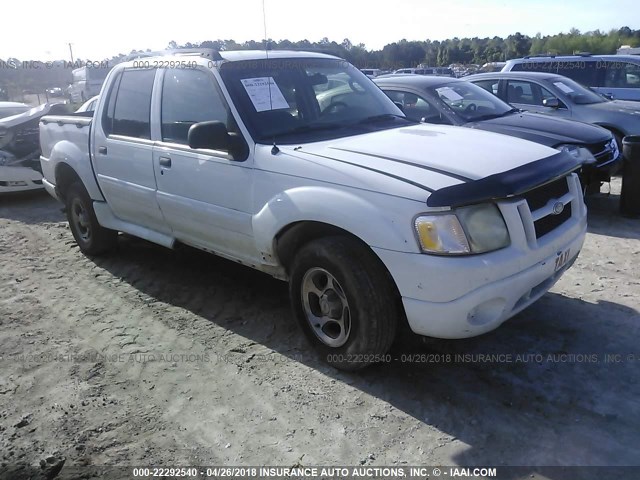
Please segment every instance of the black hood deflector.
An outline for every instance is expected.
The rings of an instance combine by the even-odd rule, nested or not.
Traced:
[[[534,188],[553,181],[581,168],[583,164],[567,153],[559,152],[554,155],[516,168],[480,179],[439,189],[431,194],[427,200],[427,207],[458,207],[488,201],[502,199],[520,195]]]

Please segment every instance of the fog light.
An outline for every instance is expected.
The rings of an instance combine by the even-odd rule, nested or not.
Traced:
[[[501,298],[496,298],[485,302],[477,306],[468,313],[467,320],[469,324],[476,326],[481,326],[493,322],[502,316],[505,306],[505,300]]]

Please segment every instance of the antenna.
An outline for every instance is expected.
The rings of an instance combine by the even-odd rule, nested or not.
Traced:
[[[268,59],[268,41],[267,32],[266,19],[266,15],[265,0],[262,0],[263,18],[264,37],[265,49],[265,53]]]
[[[262,0],[264,34],[265,54],[268,65],[269,56],[268,51],[268,41],[266,21],[266,13],[265,0]],[[272,77],[268,76],[267,80],[269,95],[270,106],[270,110],[273,111],[273,107],[271,87],[271,81]],[[273,141],[273,146],[271,150],[272,155],[279,153],[279,149],[276,144],[275,136],[274,134]]]

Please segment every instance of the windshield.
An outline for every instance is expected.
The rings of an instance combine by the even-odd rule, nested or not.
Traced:
[[[563,77],[556,77],[549,80],[553,85],[568,97],[576,104],[588,104],[603,103],[607,101],[604,97],[584,87],[573,80]]]
[[[336,59],[276,59],[231,62],[221,65],[220,74],[244,122],[254,139],[259,143],[295,143],[303,141],[317,141],[362,133],[378,129],[393,128],[415,122],[406,119],[398,107],[368,78],[360,71],[345,61]]]
[[[477,85],[467,82],[451,82],[443,85],[428,87],[427,91],[444,105],[460,119],[466,122],[470,122],[500,117],[515,110],[512,107]]]

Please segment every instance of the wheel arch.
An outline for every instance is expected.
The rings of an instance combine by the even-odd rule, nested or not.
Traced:
[[[276,235],[274,239],[274,251],[280,264],[284,266],[287,271],[297,251],[311,241],[330,236],[342,236],[352,238],[365,247],[372,251],[364,240],[350,232],[344,229],[331,224],[317,221],[297,221],[283,227]]]
[[[284,266],[290,258],[289,251],[294,251],[307,241],[329,235],[341,235],[355,238],[368,248],[375,247],[397,251],[416,252],[417,248],[410,220],[415,214],[414,207],[407,203],[412,201],[388,196],[379,199],[375,199],[330,187],[300,187],[285,191],[270,199],[252,219],[252,228],[256,248],[266,263],[276,266]]]
[[[55,179],[56,191],[58,195],[63,202],[66,200],[66,195],[70,186],[77,181],[78,182],[82,183],[82,180],[76,171],[69,164],[62,162],[55,167]]]
[[[362,248],[366,250],[371,257],[385,273],[391,283],[394,287],[398,298],[400,298],[400,293],[397,285],[391,273],[383,261],[369,245],[363,239],[352,233],[344,229],[331,224],[315,221],[300,221],[287,225],[280,230],[274,239],[274,251],[280,263],[289,276],[289,269],[297,252],[306,245],[315,240],[335,236],[350,238],[359,244]]]
[[[90,197],[94,200],[105,201],[98,184],[91,162],[88,151],[84,150],[74,143],[67,140],[63,140],[56,143],[52,149],[48,160],[53,170],[53,174],[57,193],[63,197],[65,191],[73,182],[69,183],[69,179],[80,181],[84,186]],[[62,184],[58,183],[62,180]]]

